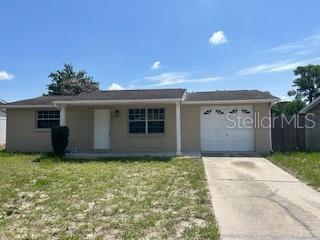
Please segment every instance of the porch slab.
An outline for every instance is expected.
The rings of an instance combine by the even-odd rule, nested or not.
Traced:
[[[81,152],[77,153],[67,153],[66,156],[68,158],[78,158],[76,159],[82,158],[86,159],[97,158],[107,158],[126,157],[177,157],[177,154],[174,152],[154,152],[150,153],[146,152],[141,152],[121,153],[101,152]],[[198,158],[202,157],[200,152],[195,152],[193,153],[184,153],[180,156],[178,157],[189,158]]]

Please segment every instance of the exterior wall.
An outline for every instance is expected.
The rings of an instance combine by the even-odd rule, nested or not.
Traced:
[[[50,130],[44,130],[36,129],[36,116],[35,109],[7,109],[7,134],[6,149],[9,151],[34,152],[46,152],[51,151],[51,137]]]
[[[99,109],[111,109],[110,152],[176,152],[176,133],[175,110],[175,104],[169,105],[143,105],[121,106],[100,106]],[[36,111],[41,109],[8,109],[8,124],[7,147],[7,151],[38,152],[47,152],[52,151],[51,144],[51,134],[50,129],[36,129]],[[66,116],[67,125],[70,129],[69,145],[68,148],[76,148],[83,152],[93,150],[93,111],[98,107],[67,107]],[[154,107],[165,107],[165,134],[153,134],[147,135],[143,134],[137,135],[132,135],[128,133],[128,108],[151,108]],[[119,118],[114,115],[115,110],[119,110]]]
[[[255,104],[254,106],[256,119],[255,117],[255,121],[256,123],[255,134],[255,151],[260,154],[265,155],[269,154],[271,149],[271,130],[269,124],[270,124],[270,104]]]
[[[93,109],[89,107],[67,107],[66,114],[66,122],[68,127],[70,131],[69,142],[68,148],[76,148],[82,151],[91,151],[93,144]]]
[[[111,123],[111,151],[116,152],[176,152],[176,131],[175,108],[175,104],[169,104],[171,105],[143,106],[124,106],[114,107],[112,112],[113,113],[115,109],[119,110],[119,117],[117,118],[112,114]],[[143,108],[146,107],[165,107],[165,134],[155,134],[147,135],[143,134],[137,135],[133,135],[128,133],[128,108]]]
[[[0,110],[0,149],[3,148],[6,142],[6,116],[5,112],[1,111],[1,108]]]
[[[6,117],[6,113],[4,112],[5,111],[0,109],[0,119],[1,117],[4,118]]]
[[[110,152],[176,152],[176,122],[175,115],[176,108],[175,104],[168,104],[166,105],[159,105],[101,106],[98,108],[111,110],[111,119]],[[51,151],[51,137],[50,130],[42,130],[36,129],[36,111],[40,109],[8,109],[7,114],[8,123],[7,126],[7,147],[8,151],[38,152]],[[81,151],[93,151],[93,110],[97,107],[68,107],[66,114],[67,125],[70,129],[69,148],[77,148]],[[128,108],[165,107],[165,134],[137,135],[132,135],[128,133]],[[181,104],[181,137],[182,153],[195,152],[201,152],[200,131],[200,109],[203,105],[187,105]],[[260,154],[268,154],[270,150],[270,129],[260,127],[255,128],[255,151]],[[269,104],[255,104],[254,107],[256,114],[260,119],[269,116]],[[119,117],[115,116],[114,111],[119,109]]]
[[[201,141],[200,118],[200,108],[207,105],[182,105],[181,110],[182,144],[182,153],[191,152],[201,152]],[[255,152],[264,155],[269,153],[271,144],[270,132],[270,128],[264,128],[260,125],[257,124],[257,126],[255,129]],[[255,104],[253,105],[256,117],[255,122],[259,122],[264,117],[269,117],[269,104]],[[268,124],[267,120],[262,122],[266,125]],[[244,105],[251,105],[249,104],[241,104]]]
[[[185,104],[181,105],[181,137],[182,153],[191,152],[200,152],[201,150],[200,121],[200,110],[201,106],[199,105],[183,105]]]
[[[117,106],[100,106],[99,109],[109,109],[111,111],[110,134],[110,152],[117,152],[176,152],[176,146],[175,104],[169,105],[139,105],[125,106],[121,105]],[[67,125],[70,129],[69,148],[77,148],[81,151],[93,151],[93,113],[94,109],[98,109],[97,107],[69,107],[67,110]],[[165,107],[165,134],[152,134],[148,135],[144,134],[128,134],[128,108],[151,108],[154,107]],[[117,118],[114,114],[116,110],[119,110],[119,115]]]

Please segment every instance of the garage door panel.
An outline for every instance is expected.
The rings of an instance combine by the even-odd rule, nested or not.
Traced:
[[[254,139],[253,116],[253,106],[211,106],[201,108],[201,145],[203,151],[254,151]],[[252,124],[246,124],[242,122],[245,118],[248,123],[252,122]]]

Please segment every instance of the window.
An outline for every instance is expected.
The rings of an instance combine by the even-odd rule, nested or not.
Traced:
[[[147,134],[158,133],[164,133],[164,129],[165,113],[164,108],[151,108],[149,109],[129,109],[129,133]]]
[[[250,111],[246,109],[242,109],[241,111],[245,114],[250,114]]]
[[[207,115],[211,114],[212,110],[210,109],[211,110],[207,110],[202,114]]]
[[[235,114],[239,111],[236,109],[231,110],[229,113],[231,114]]]
[[[146,132],[145,127],[146,129],[146,110],[144,109],[129,109],[129,133],[144,133]]]
[[[224,112],[218,109],[217,108],[216,113],[220,115],[224,114]]]
[[[148,129],[147,133],[164,133],[164,109],[162,108],[158,108],[160,109],[148,109],[148,119],[147,117],[148,123],[147,121]]]
[[[48,128],[50,128],[54,126],[59,126],[60,122],[60,111],[38,111],[37,114],[37,128],[43,129]]]

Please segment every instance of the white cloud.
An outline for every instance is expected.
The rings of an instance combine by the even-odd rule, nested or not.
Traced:
[[[146,77],[143,79],[153,82],[152,84],[147,87],[158,87],[170,85],[185,83],[206,83],[211,82],[222,79],[221,77],[212,77],[196,78],[190,77],[190,73],[180,72],[166,72],[168,73],[163,73],[158,75]]]
[[[316,50],[320,50],[320,33],[319,33],[312,35],[303,39],[299,41],[291,42],[272,48],[264,52],[268,53],[272,52],[285,53],[292,53],[298,55],[309,54],[315,51]]]
[[[108,90],[124,90],[124,86],[123,88],[121,85],[114,83],[113,83],[109,86]]]
[[[151,68],[152,70],[156,70],[162,68],[161,62],[160,61],[156,61],[152,64]]]
[[[212,36],[210,37],[209,41],[211,44],[216,45],[222,44],[227,42],[228,40],[223,31],[216,31],[218,32],[213,32]]]
[[[14,78],[15,76],[12,74],[5,71],[0,71],[0,80],[10,80]]]
[[[279,72],[283,72],[292,70],[298,67],[299,66],[303,66],[309,64],[316,64],[320,63],[320,58],[312,58],[314,59],[310,59],[299,61],[291,61],[293,60],[280,61],[273,63],[263,64],[247,68],[239,71],[238,74],[241,75],[250,75],[261,74]]]

